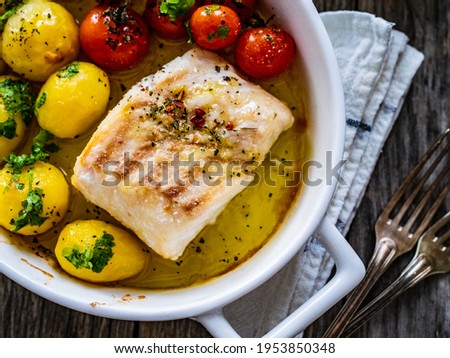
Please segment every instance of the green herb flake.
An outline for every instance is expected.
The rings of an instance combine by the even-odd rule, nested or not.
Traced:
[[[49,149],[55,150],[56,144],[50,143],[49,145],[48,143],[54,136],[50,133],[42,129],[37,136],[33,140],[31,152],[30,154],[25,154],[17,155],[16,153],[12,153],[6,158],[4,158],[6,162],[5,166],[11,169],[13,173],[13,176],[11,180],[11,183],[17,180],[21,173],[23,168],[34,164],[39,161],[47,161],[49,156],[48,151],[50,151]],[[4,190],[7,191],[9,186]]]
[[[159,9],[161,14],[168,15],[171,22],[175,21],[178,18],[188,15],[191,9],[195,3],[195,0],[162,0],[161,4]]]
[[[90,247],[86,246],[84,250],[81,252],[76,248],[67,248],[67,247],[62,250],[62,256],[66,258],[76,269],[86,268],[88,269],[92,269],[92,263],[89,261],[92,259],[93,253]]]
[[[230,32],[230,28],[227,26],[222,26],[220,25],[214,33],[212,33],[208,34],[208,37],[207,37],[209,41],[212,41],[217,37],[223,40],[225,40],[228,36]]]
[[[17,12],[19,8],[23,5],[23,1],[19,0],[5,0],[2,5],[4,11],[5,11],[0,17],[0,32],[4,30],[4,27],[8,19]]]
[[[15,186],[15,188],[19,190],[23,190],[25,188],[25,184],[23,183],[17,183]]]
[[[210,16],[213,11],[216,11],[220,9],[220,6],[218,5],[212,5],[207,7],[206,6],[205,10],[204,10],[207,16]]]
[[[77,74],[79,73],[79,62],[72,62],[72,63],[68,65],[62,69],[58,72],[58,77],[62,78],[66,78],[69,79],[73,77]]]
[[[47,98],[47,92],[44,91],[41,95],[36,103],[36,109],[38,109],[42,107],[45,103]]]
[[[21,115],[23,122],[27,125],[30,123],[34,115],[34,106],[35,98],[31,90],[30,83],[22,80],[16,80],[8,78],[0,83],[0,98],[8,114],[8,120],[0,125],[0,136],[4,136],[9,139],[16,137],[16,127],[15,118],[17,114]],[[14,125],[14,133],[12,131]]]
[[[191,45],[194,44],[193,34],[191,29],[190,26],[190,22],[189,20],[184,23],[184,24],[187,30],[188,34],[188,38],[187,43]]]
[[[17,124],[15,120],[10,118],[4,122],[0,122],[0,137],[4,137],[8,139],[12,139],[16,137],[17,136],[16,132]]]
[[[3,6],[4,6],[4,10],[7,11],[17,7],[23,4],[24,1],[20,0],[5,0]]]
[[[86,268],[91,270],[96,273],[100,273],[109,262],[112,257],[113,257],[114,253],[112,249],[115,245],[113,236],[105,231],[104,231],[101,237],[95,241],[94,247],[87,245],[82,252],[77,248],[64,248],[61,255],[66,258],[76,269]]]
[[[41,226],[48,218],[42,216],[43,210],[43,198],[44,194],[42,189],[36,188],[29,192],[26,199],[21,203],[23,208],[19,213],[17,219],[12,219],[10,224],[15,226],[11,231],[16,232],[28,225],[33,226]]]
[[[115,245],[113,236],[105,231],[104,231],[102,236],[96,240],[94,247],[94,251],[92,261],[93,266],[92,269],[93,271],[98,273],[102,271],[114,254],[112,249]]]

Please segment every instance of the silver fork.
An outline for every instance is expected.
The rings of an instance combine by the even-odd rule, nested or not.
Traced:
[[[445,145],[446,139],[450,132],[448,128],[436,141],[422,158],[393,196],[377,220],[375,227],[376,242],[374,252],[367,268],[366,274],[363,280],[349,296],[346,302],[323,336],[325,338],[340,337],[349,322],[374,284],[396,258],[412,249],[427,227],[439,207],[444,200],[450,188],[450,180],[446,183],[437,198],[432,197],[439,189],[444,178],[449,171],[450,163],[447,159],[444,170],[435,170],[449,151],[450,141]],[[439,172],[432,183],[427,186],[430,178],[435,171]],[[430,164],[427,170],[425,164]]]
[[[379,311],[408,289],[414,286],[429,276],[436,274],[443,274],[450,271],[450,228],[448,224],[450,223],[450,212],[449,212],[423,234],[419,241],[414,258],[395,281],[372,301],[355,315],[345,330],[343,335],[347,337],[353,333],[369,320]]]

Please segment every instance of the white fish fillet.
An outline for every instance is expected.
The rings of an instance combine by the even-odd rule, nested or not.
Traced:
[[[106,210],[124,225],[132,230],[153,250],[165,258],[175,260],[182,255],[189,242],[207,225],[213,223],[228,203],[252,181],[252,172],[262,161],[279,135],[293,124],[294,119],[287,106],[260,87],[241,78],[226,61],[213,53],[199,49],[193,49],[164,66],[159,72],[143,79],[131,89],[103,121],[76,162],[72,179],[74,186],[90,201]]]

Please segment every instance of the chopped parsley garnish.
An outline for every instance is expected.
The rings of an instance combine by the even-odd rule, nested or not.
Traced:
[[[47,92],[44,91],[36,103],[36,109],[38,109],[44,105],[46,101],[47,97]]]
[[[8,158],[4,158],[6,162],[5,166],[12,170],[12,175],[9,183],[5,188],[4,192],[7,192],[12,184],[16,181],[15,188],[21,190],[25,190],[25,184],[19,181],[23,168],[34,164],[39,161],[47,161],[49,155],[46,153],[49,151],[54,152],[58,147],[53,143],[47,143],[53,138],[52,134],[42,129],[37,136],[33,140],[31,154],[26,154],[18,155],[12,152]],[[42,216],[43,212],[43,198],[45,195],[42,189],[37,187],[33,189],[33,167],[29,171],[29,189],[27,197],[21,204],[23,209],[19,211],[17,218],[10,221],[10,224],[14,226],[11,231],[16,232],[27,226],[41,226],[49,217]]]
[[[114,254],[112,249],[115,245],[113,236],[105,231],[103,231],[103,235],[95,241],[94,247],[88,245],[81,251],[77,248],[63,248],[62,254],[76,269],[84,268],[89,269],[96,273],[100,273],[108,263]]]
[[[206,7],[204,11],[205,11],[206,15],[210,16],[212,11],[215,11],[220,9],[220,6],[218,5],[212,5],[207,7]]]
[[[161,14],[169,15],[170,21],[174,21],[178,18],[187,15],[195,3],[195,0],[162,0],[159,8]]]
[[[102,236],[96,240],[94,247],[93,257],[91,261],[92,263],[92,270],[98,273],[102,271],[114,254],[112,249],[115,245],[113,236],[105,231],[104,231]]]
[[[3,4],[4,10],[7,11],[17,7],[17,6],[22,5],[24,1],[20,0],[5,0]]]
[[[230,28],[228,26],[224,26],[220,25],[215,32],[208,34],[208,40],[211,41],[212,41],[217,37],[223,40],[227,38],[230,32]]]
[[[15,120],[10,118],[4,122],[0,122],[0,137],[2,136],[7,138],[8,139],[12,139],[17,136],[16,131],[17,124]]]
[[[27,196],[26,200],[22,201],[22,208],[17,219],[12,219],[10,224],[15,226],[11,231],[16,232],[28,225],[33,226],[41,226],[48,218],[42,216],[43,210],[43,203],[42,199],[44,194],[42,189],[38,188],[33,189],[35,190],[30,190]]]
[[[72,63],[68,65],[62,69],[58,72],[58,77],[63,78],[69,78],[69,79],[73,77],[77,74],[79,73],[79,63],[77,62],[72,62]]]
[[[0,83],[0,97],[8,114],[8,120],[4,122],[0,123],[0,136],[4,136],[9,139],[13,138],[17,135],[16,132],[17,125],[15,122],[15,115],[20,114],[24,123],[27,125],[31,122],[35,111],[33,110],[35,99],[28,82],[21,80],[15,80],[8,78]]]
[[[38,161],[47,161],[49,156],[48,152],[56,152],[59,148],[53,143],[47,143],[55,137],[50,133],[42,129],[37,136],[33,140],[32,148],[30,154],[23,154],[19,155],[12,153],[5,159],[6,163],[6,167],[10,168],[15,176],[20,175],[24,167],[34,164]],[[13,178],[13,181],[17,180],[17,178]]]
[[[92,264],[90,261],[93,255],[92,250],[90,246],[86,246],[82,252],[75,248],[64,248],[62,252],[62,256],[66,258],[76,269],[85,268],[92,269]]]
[[[184,23],[186,30],[187,28],[188,38],[187,43],[191,45],[194,44],[193,34],[191,29],[190,26],[190,22],[189,20]]]
[[[3,31],[6,23],[9,18],[16,13],[19,8],[19,7],[23,5],[23,1],[19,0],[5,0],[0,8],[3,7],[4,12],[0,17],[0,31]]]

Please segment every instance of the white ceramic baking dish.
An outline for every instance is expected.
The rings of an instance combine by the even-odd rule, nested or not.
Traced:
[[[327,183],[325,169],[315,168],[314,177],[323,179],[321,185],[305,186],[281,227],[268,244],[249,260],[234,270],[216,279],[198,286],[182,289],[157,292],[91,285],[72,278],[54,269],[42,258],[23,250],[5,235],[0,234],[0,271],[11,279],[40,296],[69,308],[90,314],[116,319],[148,321],[173,320],[190,317],[198,320],[216,337],[234,337],[238,335],[222,315],[222,308],[259,286],[283,267],[305,244],[312,234],[319,232],[321,239],[337,265],[337,271],[332,280],[315,295],[265,336],[270,337],[291,337],[304,329],[348,293],[363,277],[364,267],[355,253],[325,215],[335,187],[335,182]],[[339,72],[333,50],[324,27],[314,6],[310,0],[269,1],[260,0],[261,4],[282,19],[282,26],[294,36],[305,71],[309,101],[308,105],[311,124],[312,161],[326,164],[328,151],[333,154],[332,168],[342,158],[345,126],[343,93]],[[125,296],[129,298],[125,303],[121,298]]]

